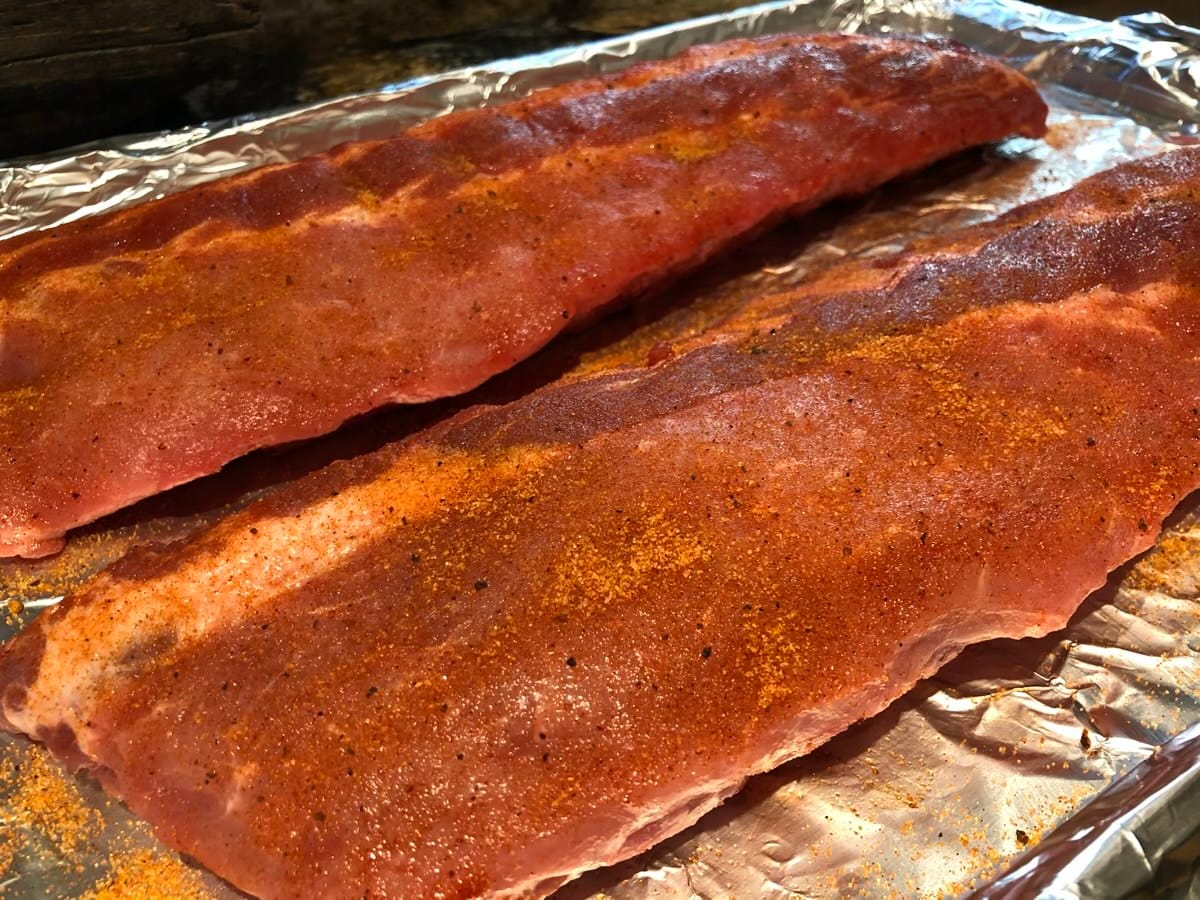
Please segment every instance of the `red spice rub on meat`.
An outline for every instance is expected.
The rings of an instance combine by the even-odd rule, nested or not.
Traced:
[[[255,448],[317,435],[379,405],[457,395],[529,355],[568,325],[687,267],[769,220],[881,182],[974,144],[1044,131],[1045,107],[1026,78],[950,41],[825,35],[771,37],[696,48],[668,61],[639,64],[621,74],[544,90],[516,103],[440,117],[387,141],[347,145],[293,164],[269,167],[121,212],[0,244],[0,555],[42,555],[56,551],[66,530],[157,492],[211,472]]]
[[[1060,626],[1110,570],[1151,544],[1165,515],[1200,482],[1200,148],[1122,166],[1065,193],[898,256],[839,267],[797,291],[760,298],[656,366],[566,379],[504,406],[472,408],[411,439],[302,479],[183,545],[135,552],[39,619],[0,654],[1,720],[89,767],[169,842],[252,894],[321,897],[344,890],[417,897],[544,893],[583,870],[625,858],[691,823],[752,775],[808,750],[890,702],[969,641],[1044,633]]]

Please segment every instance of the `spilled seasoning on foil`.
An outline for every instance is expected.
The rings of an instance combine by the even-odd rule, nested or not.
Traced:
[[[111,857],[109,872],[92,888],[83,895],[83,900],[182,900],[203,900],[212,896],[204,887],[197,873],[182,863],[178,858],[163,852],[145,849],[137,849],[118,853]]]
[[[115,822],[87,794],[86,785],[70,775],[39,745],[13,743],[0,750],[0,875],[0,897],[11,891],[17,896],[32,896],[40,883],[46,896],[74,896],[111,900],[201,900],[215,896],[205,886],[203,876],[171,852],[156,847],[147,826],[131,820]],[[24,864],[33,856],[34,866]]]
[[[99,832],[103,824],[99,813],[88,805],[76,784],[45,751],[38,747],[26,753],[19,753],[10,747],[0,762],[9,786],[5,804],[8,809],[5,819],[47,845],[66,860],[85,849]]]

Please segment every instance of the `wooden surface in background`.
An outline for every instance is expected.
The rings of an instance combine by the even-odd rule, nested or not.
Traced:
[[[208,3],[172,3],[167,0],[102,0],[93,4],[65,0],[0,0],[0,141],[0,155],[31,152],[120,130],[130,124],[180,120],[192,109],[201,110],[237,94],[239,84],[263,83],[254,61],[255,42],[262,31],[262,17],[256,3],[225,0]]]
[[[118,134],[159,130],[372,88],[417,74],[529,52],[741,6],[749,0],[581,0],[408,0],[97,0],[0,0],[0,159],[28,155]],[[1111,18],[1143,7],[1127,0],[1060,0],[1052,5],[1099,18]],[[1154,5],[1178,21],[1200,25],[1200,0],[1160,0]]]

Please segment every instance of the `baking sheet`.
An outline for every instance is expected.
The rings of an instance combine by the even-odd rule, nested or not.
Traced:
[[[1114,575],[1107,588],[1090,597],[1065,631],[1040,640],[997,641],[971,649],[886,711],[803,759],[752,780],[744,791],[693,828],[626,864],[590,875],[561,891],[564,897],[714,897],[954,895],[977,889],[990,896],[1128,893],[1156,879],[1186,892],[1194,874],[1200,816],[1196,733],[1161,751],[1155,749],[1200,719],[1200,501],[1192,499],[1151,554]],[[914,236],[981,219],[1128,158],[1195,141],[1200,133],[1200,36],[1152,14],[1104,24],[1012,2],[924,0],[897,4],[824,0],[759,6],[618,39],[451,73],[281,113],[93,146],[0,169],[0,238],[55,225],[157,196],[255,165],[292,159],[346,140],[384,136],[439,112],[516,97],[535,88],[737,34],[834,29],[944,33],[1007,58],[1039,79],[1054,109],[1049,140],[1011,142],[982,156],[969,154],[906,183],[779,230],[685,289],[696,294],[677,317],[705,304],[791,283],[843,256],[893,250]],[[0,739],[0,888],[7,896],[78,896],[98,886],[138,883],[153,895],[234,894],[217,880],[182,865],[121,808],[85,781],[67,780],[24,740]],[[218,476],[85,530],[53,562],[0,562],[0,593],[11,605],[0,638],[135,541],[179,537],[291,471],[318,463],[323,450],[310,448],[284,458],[259,456]],[[1111,803],[1087,801],[1129,772]],[[377,416],[366,429],[382,435],[399,426]],[[1011,876],[992,881],[1020,857]],[[1045,839],[1064,820],[1069,830]]]

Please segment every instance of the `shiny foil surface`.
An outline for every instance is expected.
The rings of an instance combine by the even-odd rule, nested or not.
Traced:
[[[1182,898],[1200,896],[1200,496],[1192,496],[1175,515],[1154,549],[1112,575],[1107,586],[1087,599],[1066,629],[1043,638],[973,646],[880,715],[858,725],[812,754],[749,781],[743,791],[684,833],[619,866],[591,873],[560,891],[560,898],[709,898],[885,896],[1089,897],[1148,892]],[[439,75],[281,113],[77,148],[73,153],[0,167],[0,239],[149,199],[245,168],[299,158],[349,140],[384,137],[446,111],[510,99],[534,89],[736,35],[789,31],[841,30],[944,33],[1009,60],[1038,80],[1053,110],[1046,142],[1016,141],[950,161],[872,196],[781,227],[731,263],[718,263],[691,290],[728,297],[784,287],[843,257],[893,251],[915,237],[983,219],[1133,157],[1200,140],[1200,35],[1150,13],[1105,24],[1007,0],[818,1],[767,4],[606,41]],[[180,871],[189,891],[227,898],[238,894],[205,872],[189,872],[120,806],[85,779],[63,778],[31,804],[31,773],[50,779],[44,753],[25,740],[0,735],[0,890],[4,897],[81,896],[151,871],[164,896],[181,894]],[[179,538],[270,486],[254,468],[289,464],[258,458],[82,530],[52,561],[0,561],[0,640],[137,541]],[[37,802],[67,810],[68,823],[38,813]]]

